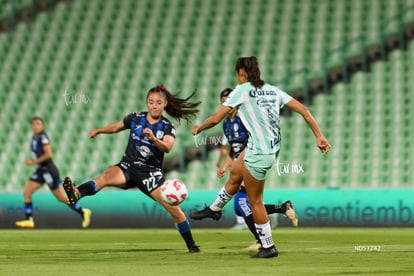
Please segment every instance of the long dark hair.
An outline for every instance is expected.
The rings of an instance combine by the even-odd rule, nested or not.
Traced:
[[[196,108],[202,101],[194,102],[188,102],[195,94],[196,90],[193,91],[189,97],[185,98],[179,98],[179,93],[173,94],[167,90],[164,85],[160,84],[150,89],[147,94],[147,99],[150,94],[156,92],[161,93],[168,103],[164,110],[171,116],[177,120],[180,125],[181,119],[185,119],[189,124],[190,120],[200,111]]]
[[[236,72],[237,72],[241,69],[245,70],[248,76],[248,80],[254,87],[259,88],[263,86],[265,82],[260,78],[260,70],[258,64],[257,58],[254,56],[250,56],[252,57],[240,57],[237,61],[235,67]]]

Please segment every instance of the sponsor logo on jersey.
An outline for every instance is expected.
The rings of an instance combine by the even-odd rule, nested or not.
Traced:
[[[267,96],[272,95],[270,96],[275,96],[277,95],[276,91],[270,90],[259,90],[253,89],[249,91],[249,95],[250,97],[254,97],[254,98],[258,96]]]
[[[164,137],[164,132],[160,130],[159,129],[156,133],[156,138],[161,139]]]
[[[153,154],[150,149],[151,148],[149,148],[146,146],[139,146],[137,149],[144,158],[147,158],[153,155]]]

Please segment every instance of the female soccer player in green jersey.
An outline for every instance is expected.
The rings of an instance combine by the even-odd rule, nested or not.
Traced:
[[[330,148],[329,142],[322,133],[317,123],[308,109],[302,104],[276,87],[264,82],[261,78],[257,58],[253,57],[242,57],[237,60],[235,67],[236,77],[239,84],[216,113],[211,116],[198,126],[193,126],[191,134],[195,135],[218,124],[234,108],[238,108],[238,113],[249,134],[247,147],[236,161],[232,165],[234,170],[238,172],[238,177],[244,181],[249,201],[251,205],[257,232],[260,238],[263,248],[252,258],[268,258],[277,256],[278,252],[273,242],[269,220],[263,202],[263,192],[266,173],[272,167],[280,148],[280,110],[284,105],[301,115],[314,133],[317,147],[324,153],[328,152]],[[234,196],[222,189],[217,197],[225,204]]]

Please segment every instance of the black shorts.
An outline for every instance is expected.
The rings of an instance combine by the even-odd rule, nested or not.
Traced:
[[[57,168],[55,164],[51,163],[46,166],[42,166],[37,168],[35,172],[31,175],[30,180],[38,183],[42,185],[46,182],[50,189],[50,190],[54,190],[60,187],[61,182],[58,169]]]
[[[123,172],[126,180],[126,189],[134,188],[138,188],[144,193],[150,197],[150,193],[162,185],[165,181],[163,172],[160,170],[149,169],[144,166],[133,164],[123,161],[122,161],[114,166],[120,167]]]

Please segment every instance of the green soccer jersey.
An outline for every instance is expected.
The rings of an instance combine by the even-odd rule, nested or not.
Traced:
[[[260,88],[256,88],[249,82],[237,86],[224,103],[225,106],[238,108],[238,113],[244,125],[249,132],[248,147],[249,151],[254,154],[275,154],[280,148],[280,142],[281,138],[280,129],[280,109],[293,98],[278,88],[267,83]]]

